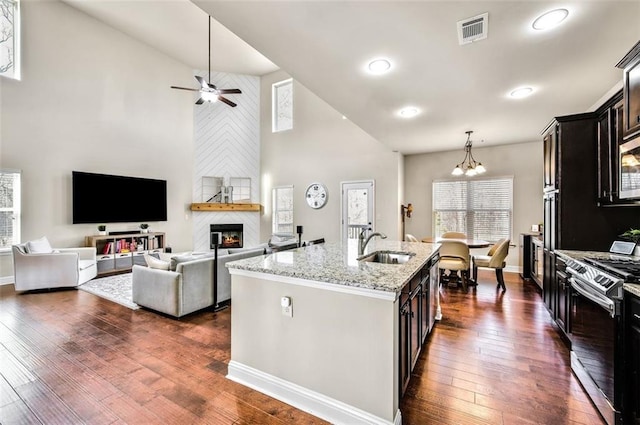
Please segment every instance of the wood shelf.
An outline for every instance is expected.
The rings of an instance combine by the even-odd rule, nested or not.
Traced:
[[[249,204],[217,203],[191,203],[191,211],[248,211],[261,212],[261,204]]]

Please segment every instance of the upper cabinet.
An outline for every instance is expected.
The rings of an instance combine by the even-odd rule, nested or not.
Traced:
[[[616,66],[624,70],[623,75],[623,96],[624,100],[623,115],[623,138],[626,140],[640,134],[640,40]]]

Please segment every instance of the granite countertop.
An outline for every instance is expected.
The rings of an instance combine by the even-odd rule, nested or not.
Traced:
[[[384,250],[416,253],[409,261],[403,264],[384,264],[358,261],[357,240],[349,241],[348,246],[341,243],[324,243],[231,262],[225,265],[229,268],[303,279],[319,282],[398,293],[402,288],[428,261],[441,245],[418,242],[391,241],[375,238],[368,244],[365,254]]]
[[[608,259],[612,257],[621,257],[621,255],[612,254],[608,252],[590,251],[562,250],[557,250],[553,252],[566,258],[578,260],[584,260],[585,258]],[[640,297],[640,284],[624,283],[622,288],[626,291]],[[640,261],[640,256],[625,256],[625,257],[635,261]]]

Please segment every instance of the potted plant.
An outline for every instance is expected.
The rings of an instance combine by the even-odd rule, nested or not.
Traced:
[[[149,225],[145,223],[141,224],[140,223],[140,228],[142,233],[148,233],[149,231]]]
[[[106,225],[102,224],[97,226],[99,234],[100,235],[106,235]]]

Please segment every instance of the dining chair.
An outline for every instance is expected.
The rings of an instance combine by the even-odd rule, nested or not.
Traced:
[[[406,234],[405,237],[405,241],[408,242],[419,242],[419,240],[414,236],[410,234]]]
[[[461,241],[455,240],[444,240],[440,242],[440,251],[439,249],[440,258],[439,265],[441,282],[449,282],[451,278],[444,274],[447,269],[452,274],[459,271],[461,275],[462,287],[466,293],[468,290],[470,263],[469,248],[467,244]]]
[[[450,232],[446,232],[442,234],[441,238],[444,239],[467,239],[467,235],[465,233],[452,231]]]
[[[506,291],[503,274],[503,270],[506,265],[505,260],[508,254],[510,241],[509,239],[502,239],[492,247],[493,251],[492,255],[474,256],[472,260],[473,264],[473,278],[474,282],[477,282],[477,271],[478,267],[488,268],[492,268],[496,270],[496,278],[498,283],[497,287],[503,289],[501,290]]]

